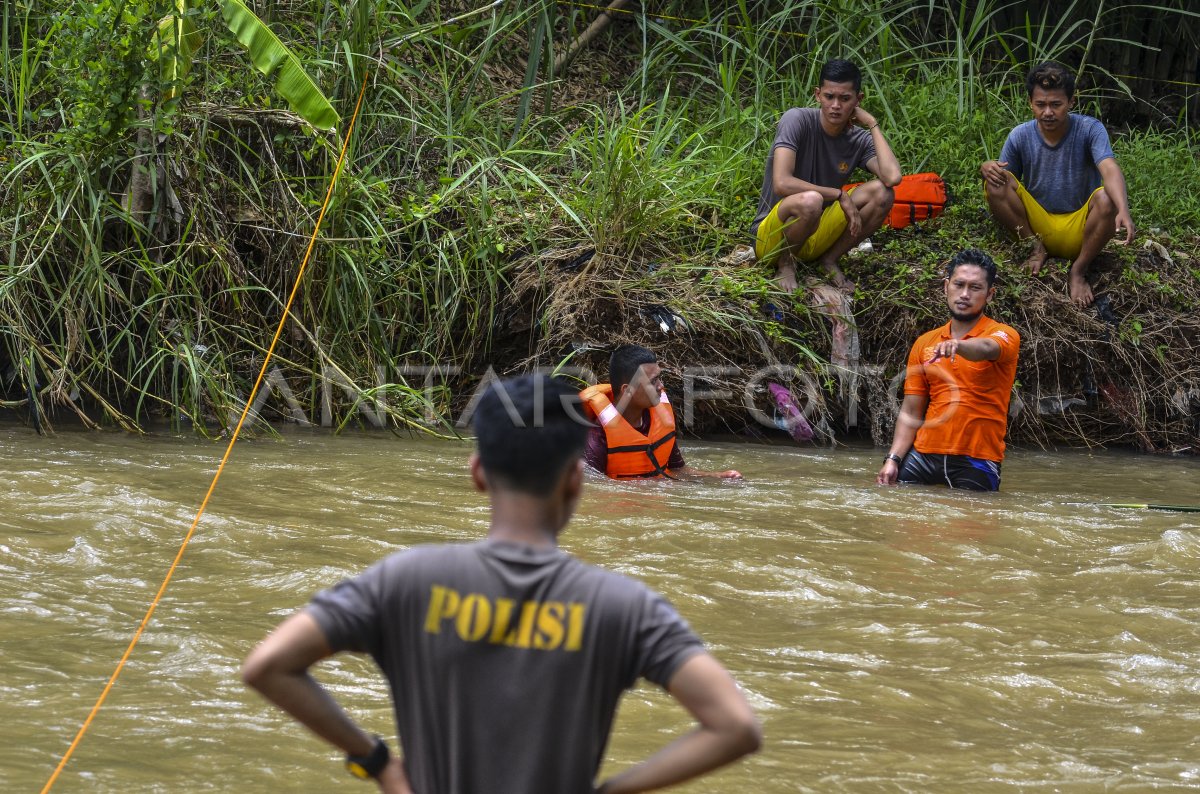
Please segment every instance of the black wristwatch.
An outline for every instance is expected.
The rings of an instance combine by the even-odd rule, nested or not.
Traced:
[[[362,756],[355,756],[347,754],[345,761],[346,769],[355,776],[364,780],[376,778],[380,775],[387,765],[390,759],[390,753],[388,747],[381,737],[376,736],[375,745],[369,754]]]
[[[903,464],[903,457],[890,452],[885,456],[885,461],[890,460],[896,462],[898,466]]]

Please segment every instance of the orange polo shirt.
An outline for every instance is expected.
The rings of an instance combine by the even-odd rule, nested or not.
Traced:
[[[999,359],[988,361],[969,361],[960,355],[952,362],[944,358],[932,364],[933,350],[937,343],[951,339],[950,323],[920,336],[910,350],[904,393],[925,396],[929,401],[924,423],[917,433],[913,447],[923,453],[968,456],[985,460],[1002,461],[1004,456],[1008,405],[1015,376],[1020,343],[1019,334],[1011,327],[982,315],[964,339],[988,337],[1000,344]]]

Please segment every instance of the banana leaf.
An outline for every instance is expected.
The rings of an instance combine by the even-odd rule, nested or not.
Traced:
[[[154,52],[159,65],[162,82],[165,86],[162,99],[166,102],[179,96],[182,81],[190,71],[195,54],[203,42],[203,38],[187,14],[188,9],[185,0],[176,0],[176,13],[164,17],[158,22],[154,44]]]
[[[288,102],[292,110],[318,129],[334,130],[340,119],[330,102],[304,70],[299,60],[279,39],[264,22],[260,19],[240,0],[221,0],[223,18],[231,32],[247,50],[255,67],[266,76],[278,72],[275,88]]]

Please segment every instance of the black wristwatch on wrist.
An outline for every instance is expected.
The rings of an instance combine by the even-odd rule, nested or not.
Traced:
[[[897,466],[902,465],[903,461],[903,457],[890,452],[885,455],[885,461],[890,460],[896,462]]]
[[[388,747],[381,737],[376,736],[374,746],[369,754],[362,756],[355,756],[347,754],[345,761],[346,769],[355,776],[364,780],[377,778],[386,767],[390,759],[390,753]]]

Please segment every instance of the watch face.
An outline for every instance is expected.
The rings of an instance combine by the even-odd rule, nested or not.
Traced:
[[[364,780],[370,779],[371,775],[362,765],[355,761],[348,760],[345,765],[348,771],[355,776]]]

